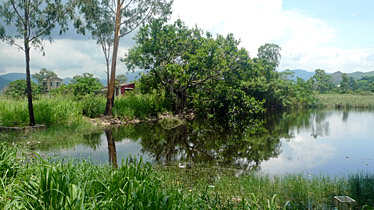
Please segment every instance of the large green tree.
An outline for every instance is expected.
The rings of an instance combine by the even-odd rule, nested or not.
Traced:
[[[71,1],[66,1],[63,3],[59,0],[3,0],[0,5],[0,18],[2,19],[2,23],[0,23],[0,39],[7,43],[20,49],[25,52],[26,74],[27,90],[30,125],[35,125],[35,120],[32,99],[32,90],[30,72],[30,50],[32,47],[43,51],[43,46],[42,42],[45,37],[51,40],[51,31],[59,25],[61,34],[67,30],[68,22],[68,17],[73,17],[74,5]]]
[[[38,72],[40,73],[36,73],[32,75],[32,78],[36,79],[38,82],[38,84],[40,84],[42,80],[47,78],[50,77],[57,77],[57,74],[50,70],[45,69],[47,68],[43,68]]]
[[[102,47],[105,57],[107,65],[108,92],[106,108],[104,114],[107,115],[111,115],[114,101],[115,82],[116,76],[117,57],[120,38],[127,35],[136,29],[142,24],[150,21],[155,18],[162,18],[166,19],[171,13],[171,8],[172,0],[101,0],[83,0],[81,5],[81,11],[85,20],[80,22],[76,22],[76,26],[82,31],[87,28]],[[109,61],[111,63],[110,74],[109,71]],[[112,47],[112,53],[110,51]]]
[[[126,62],[128,69],[133,69],[137,67],[148,71],[148,82],[154,83],[153,87],[157,86],[164,89],[169,96],[174,102],[174,109],[177,113],[183,111],[186,106],[187,100],[191,95],[191,91],[195,91],[197,87],[202,87],[202,84],[221,78],[224,72],[228,71],[230,67],[227,63],[230,56],[230,50],[228,45],[232,42],[236,44],[231,35],[226,38],[220,36],[215,40],[208,32],[205,36],[201,29],[196,28],[190,29],[183,24],[181,20],[177,20],[174,24],[167,24],[163,21],[154,21],[152,24],[142,27],[136,37],[137,46],[129,50],[128,55],[122,60]],[[147,86],[152,88],[152,85]]]
[[[273,43],[266,43],[258,48],[258,53],[257,55],[260,60],[256,62],[261,62],[261,66],[263,67],[266,79],[269,82],[276,69],[280,63],[281,56],[280,52],[282,48],[278,45]]]
[[[324,70],[318,69],[314,71],[316,72],[315,73],[313,77],[309,79],[309,82],[311,82],[314,89],[315,90],[320,92],[321,93],[325,93],[333,88],[334,86],[331,75],[326,74],[326,73]]]

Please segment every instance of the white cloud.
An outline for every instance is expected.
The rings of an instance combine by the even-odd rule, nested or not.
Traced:
[[[282,7],[284,0],[234,0],[230,1],[216,0],[188,0],[174,0],[172,21],[179,17],[191,27],[196,25],[204,30],[224,35],[232,32],[236,38],[242,40],[241,45],[247,49],[252,57],[256,56],[258,47],[266,43],[276,43],[282,47],[282,58],[279,69],[304,69],[310,71],[320,68],[330,72],[341,71],[345,72],[364,71],[373,71],[374,61],[374,49],[352,49],[334,48],[329,45],[339,34],[329,22],[311,16],[303,11],[295,10],[287,10]],[[32,52],[31,59],[32,74],[44,67],[55,71],[62,77],[90,72],[102,78],[105,78],[105,61],[99,46],[92,40],[85,40],[81,38],[76,40],[68,39],[58,39],[51,45],[47,41],[45,45],[46,57],[36,52]],[[0,41],[0,73],[15,72],[25,72],[24,55],[14,47],[8,46]],[[122,46],[118,55],[122,57],[127,48],[134,45],[134,41],[128,38],[121,40]],[[118,72],[124,73],[125,69],[124,65],[119,62]]]
[[[285,10],[282,6],[283,0],[234,0],[229,2],[221,0],[206,0],[202,1],[194,0],[187,1],[181,0],[175,0],[173,7],[174,8],[173,19],[180,18],[190,26],[198,25],[202,29],[221,34],[233,33],[237,39],[241,39],[243,47],[247,49],[252,57],[256,56],[258,47],[266,43],[272,42],[278,44],[282,47],[282,58],[279,69],[295,69],[299,68],[313,71],[319,68],[324,69],[328,72],[343,71],[343,72],[366,71],[371,71],[374,63],[374,49],[342,49],[329,47],[329,43],[335,39],[337,35],[336,30],[325,21],[310,16],[301,11],[295,10]]]
[[[104,56],[99,46],[97,46],[95,40],[80,40],[58,39],[51,43],[44,41],[45,56],[36,50],[31,50],[31,59],[30,63],[31,73],[36,73],[42,68],[46,68],[53,71],[61,77],[70,77],[87,72],[92,73],[97,77],[106,78],[104,71],[106,71],[105,60]],[[23,51],[19,50],[14,46],[10,46],[0,42],[0,61],[3,72],[25,72],[25,56]],[[124,73],[125,69],[124,65],[120,62],[118,62],[117,71],[119,73]],[[120,47],[118,55],[122,56],[128,50],[124,47]]]

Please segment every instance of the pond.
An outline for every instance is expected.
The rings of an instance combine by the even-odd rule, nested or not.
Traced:
[[[342,175],[364,172],[374,173],[374,134],[373,130],[374,120],[374,111],[364,110],[310,110],[306,111],[268,115],[266,122],[257,122],[257,126],[249,125],[243,125],[232,128],[223,127],[211,122],[190,122],[175,128],[166,128],[160,124],[141,124],[115,128],[91,133],[57,134],[61,136],[59,142],[52,145],[42,142],[35,146],[35,151],[45,156],[70,157],[88,159],[97,163],[110,163],[115,165],[119,164],[130,155],[134,158],[140,158],[153,164],[173,164],[182,167],[193,165],[198,166],[202,165],[224,168],[234,168],[242,172],[254,170],[271,174],[296,173]]]

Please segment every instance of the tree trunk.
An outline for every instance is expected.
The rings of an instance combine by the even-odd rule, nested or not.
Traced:
[[[35,125],[35,121],[33,108],[32,97],[31,81],[30,72],[30,49],[29,45],[28,40],[25,40],[24,47],[25,47],[26,65],[26,78],[27,88],[28,106],[29,112],[30,126],[34,126]]]
[[[108,92],[106,108],[104,114],[104,115],[109,116],[113,115],[112,114],[112,110],[114,102],[115,79],[116,69],[117,56],[119,44],[120,33],[121,13],[121,1],[119,0],[117,2],[116,20],[115,25],[115,32],[114,37],[113,48],[112,59],[110,84],[108,88]]]
[[[105,129],[105,134],[107,138],[108,147],[109,159],[109,164],[110,164],[115,168],[119,167],[118,166],[117,162],[117,158],[116,151],[115,142],[113,138],[113,133],[111,129],[107,129],[106,131]]]

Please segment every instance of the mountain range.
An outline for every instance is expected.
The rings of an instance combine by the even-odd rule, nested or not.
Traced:
[[[6,73],[8,74],[0,75],[0,91],[10,83],[10,82],[21,79],[26,79],[26,74],[24,73]],[[127,76],[127,81],[134,81],[138,80],[139,76],[143,71],[139,71],[135,72],[130,72],[125,74],[126,78]],[[68,84],[70,83],[72,78],[68,77],[63,78],[63,82],[64,84]],[[100,81],[105,87],[107,84],[107,80],[105,79],[100,79]],[[36,79],[32,79],[33,82],[37,83],[37,81]]]
[[[305,80],[307,80],[314,76],[315,73],[300,69],[294,69],[296,70],[291,70],[291,72],[294,72],[294,77],[291,78],[295,80],[296,80],[297,77],[299,77]],[[351,77],[355,79],[356,80],[358,80],[365,76],[374,76],[374,71],[369,71],[371,72],[359,72],[347,73],[348,78]],[[339,71],[332,73],[328,73],[326,74],[331,75],[333,83],[336,84],[340,84],[342,80],[342,75],[343,73]]]

